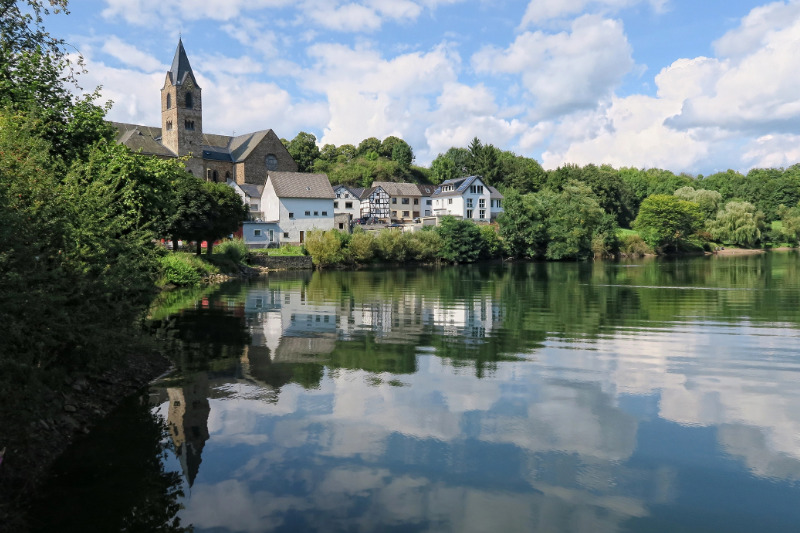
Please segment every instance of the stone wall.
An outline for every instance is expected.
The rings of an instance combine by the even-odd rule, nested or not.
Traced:
[[[313,265],[311,256],[267,256],[259,254],[252,254],[251,259],[251,264],[267,268],[271,270],[309,270],[313,269]]]

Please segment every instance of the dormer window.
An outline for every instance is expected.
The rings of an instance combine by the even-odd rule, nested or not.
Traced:
[[[187,92],[185,98],[185,106],[188,110],[189,109],[193,108],[193,96],[191,92]]]

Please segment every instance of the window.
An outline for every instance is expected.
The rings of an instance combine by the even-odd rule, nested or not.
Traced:
[[[274,230],[270,229],[269,232],[269,240],[270,242],[274,242]]]
[[[392,204],[397,204],[397,198],[392,198],[391,201]]]
[[[432,205],[432,200],[428,199],[426,202],[426,205],[430,205],[428,206]]]
[[[338,225],[340,230],[344,229],[344,223],[339,223]]]
[[[226,171],[225,175],[226,181],[230,180],[231,176],[230,172],[228,172]]]
[[[328,212],[326,211],[322,211],[322,216],[327,216]],[[316,212],[315,213],[316,215]]]
[[[284,232],[283,234],[283,238],[285,239],[289,239],[289,234],[288,232]]]
[[[185,129],[188,130],[194,130],[194,121],[192,120],[187,120],[189,119],[185,120]]]
[[[319,212],[318,211],[314,211],[314,216],[319,216]]]
[[[485,207],[485,199],[481,198],[480,200],[479,198],[479,208],[484,209]]]
[[[419,205],[419,200],[418,198],[414,198],[413,204],[415,205]]]
[[[397,211],[392,211],[392,217],[397,218]]]
[[[335,209],[338,209],[339,205],[338,201],[334,201],[333,205]]]
[[[171,94],[167,94],[166,99],[166,109],[171,109],[172,105],[171,98]]]
[[[256,203],[250,203],[249,206],[251,211],[258,211],[258,204]]]
[[[502,207],[501,200],[502,199],[497,199],[496,202],[496,206],[497,208],[501,208]]]
[[[191,92],[187,92],[185,96],[185,106],[188,110],[189,109],[193,108],[193,95]]]
[[[480,209],[479,212],[479,218],[481,219],[485,219],[485,211],[484,209]]]
[[[409,198],[402,198],[401,203],[404,205],[409,205],[410,203]]]
[[[311,212],[309,211],[305,211],[305,216],[310,216]]]
[[[353,207],[353,203],[351,202],[346,202],[345,204],[345,208],[347,209],[351,209]]]
[[[294,219],[294,213],[290,212],[289,214],[289,218],[292,219]]]
[[[466,212],[466,218],[470,218],[470,220],[473,216],[473,211],[472,209],[468,209]]]
[[[255,229],[254,231],[254,235],[255,237],[259,237],[262,236],[262,230],[260,229]]]
[[[269,170],[273,170],[274,171],[278,169],[278,161],[277,157],[273,154],[268,154],[265,159],[266,168]]]
[[[339,198],[341,198],[341,193],[336,193],[336,197]]]
[[[173,125],[172,121],[167,121],[166,124],[166,129],[167,131],[171,131],[173,129]]]
[[[470,193],[475,194],[482,194],[484,191],[484,187],[481,185],[471,185],[470,188]]]
[[[403,212],[403,217],[405,218],[410,216],[410,212],[408,211],[403,211],[402,214]]]
[[[449,205],[453,203],[453,199],[451,197],[450,199],[449,197],[448,202]]]
[[[468,198],[466,201],[466,207],[468,208],[472,208],[473,206],[473,200],[472,198]]]

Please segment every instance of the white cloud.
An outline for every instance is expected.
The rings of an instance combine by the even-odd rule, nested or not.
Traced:
[[[543,23],[553,19],[576,15],[581,13],[590,12],[610,13],[645,2],[649,3],[656,11],[662,11],[669,0],[531,0],[522,19],[521,27],[526,27]]]
[[[383,21],[374,9],[358,4],[351,3],[340,6],[334,5],[325,2],[318,4],[317,9],[310,9],[306,11],[306,16],[320,26],[327,29],[345,32],[355,31],[368,32],[374,31],[380,28]]]
[[[305,74],[303,82],[308,89],[325,93],[331,116],[325,127],[321,143],[342,144],[348,143],[355,144],[370,136],[381,138],[391,135],[401,136],[416,148],[425,144],[425,129],[431,111],[432,99],[441,92],[443,87],[456,79],[459,58],[442,45],[426,53],[403,54],[386,60],[377,51],[367,48],[352,48],[341,45],[314,45],[309,50],[310,55],[316,62],[314,68]]]
[[[103,50],[104,52],[114,57],[127,66],[135,68],[147,72],[151,72],[160,69],[165,66],[162,62],[148,54],[139,50],[134,46],[124,42],[115,36],[111,36],[104,39]]]
[[[739,28],[730,31],[714,43],[714,49],[718,56],[735,59],[749,55],[751,51],[759,49],[766,45],[770,37],[777,31],[782,31],[790,28],[800,16],[800,2],[793,0],[787,3],[777,2],[754,8],[747,16],[743,18]]]
[[[242,12],[253,11],[264,8],[275,8],[293,4],[292,0],[105,0],[108,7],[102,11],[103,16],[110,19],[121,18],[129,23],[137,25],[149,25],[159,22],[166,24],[176,20],[192,20],[209,19],[221,21],[226,21],[238,17]]]
[[[572,22],[570,32],[551,34],[540,32],[527,32],[522,34],[505,50],[487,47],[475,54],[471,60],[475,69],[478,73],[520,75],[526,89],[534,99],[531,115],[535,121],[580,109],[593,108],[600,102],[609,98],[622,79],[633,67],[632,51],[620,22],[593,16],[583,16]]]

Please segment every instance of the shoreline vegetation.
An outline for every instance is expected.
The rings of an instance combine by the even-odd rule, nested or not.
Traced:
[[[254,273],[244,264],[250,252],[242,242],[228,241],[214,249],[213,243],[236,231],[249,210],[230,186],[204,181],[186,172],[182,161],[143,157],[114,142],[114,130],[105,119],[111,104],[98,104],[99,91],[78,95],[65,41],[53,38],[42,26],[45,14],[67,10],[67,0],[21,0],[7,3],[0,19],[3,54],[0,58],[0,322],[3,326],[0,344],[0,450],[5,450],[0,470],[0,528],[17,532],[26,531],[25,510],[49,464],[68,443],[103,418],[119,401],[170,366],[142,326],[153,299],[167,286],[187,286]],[[316,148],[314,136],[302,132],[286,145],[302,171],[324,171],[334,183],[408,179],[434,184],[464,175],[480,175],[504,194],[503,213],[494,224],[480,225],[446,216],[437,227],[408,233],[395,229],[379,233],[324,231],[310,232],[305,247],[318,269],[379,264],[451,264],[493,259],[579,261],[605,257],[708,252],[724,246],[723,255],[734,253],[728,246],[750,248],[796,244],[800,238],[800,164],[786,169],[754,169],[745,176],[734,171],[695,178],[662,170],[566,165],[546,172],[535,160],[502,151],[475,138],[468,148],[453,148],[436,158],[429,169],[412,166],[413,154],[402,138],[366,139],[358,146]],[[204,255],[172,252],[157,244],[161,239],[212,243]]]

